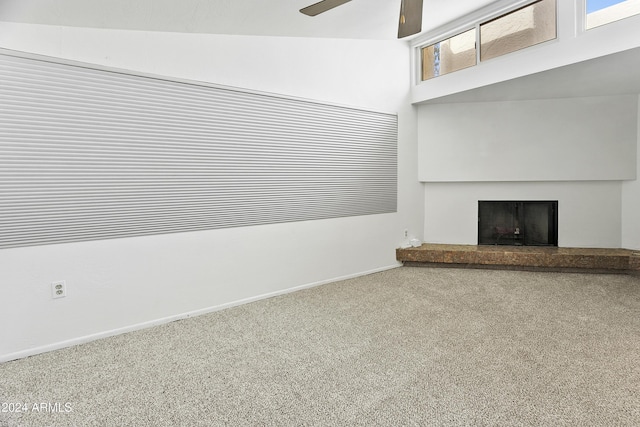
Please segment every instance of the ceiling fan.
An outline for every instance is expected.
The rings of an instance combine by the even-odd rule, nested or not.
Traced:
[[[423,0],[401,0],[398,34],[398,39],[421,32]],[[323,0],[299,10],[300,12],[309,16],[315,16],[352,0]]]

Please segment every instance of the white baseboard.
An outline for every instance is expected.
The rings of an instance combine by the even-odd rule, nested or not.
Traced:
[[[0,355],[0,363],[6,362],[86,343],[100,339],[147,328],[193,317],[273,297],[326,284],[380,272],[400,267],[402,264],[394,264],[389,266],[321,281],[306,284],[278,291],[263,294],[223,304],[157,319],[124,327],[88,335],[25,350],[4,355]]]

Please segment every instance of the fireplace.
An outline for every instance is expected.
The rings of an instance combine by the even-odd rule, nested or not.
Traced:
[[[478,245],[519,245],[542,246],[558,246],[558,201],[478,201]]]

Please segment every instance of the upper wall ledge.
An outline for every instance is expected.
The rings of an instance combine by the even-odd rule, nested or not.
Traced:
[[[526,4],[531,1],[501,1],[451,24],[412,40],[412,58],[413,82],[411,94],[413,104],[428,103],[463,102],[521,99],[536,99],[548,97],[565,97],[639,93],[640,88],[632,74],[637,73],[640,55],[640,34],[640,15],[635,16],[585,31],[583,2],[558,0],[558,35],[557,39],[479,63],[475,66],[425,81],[420,82],[420,46],[431,44],[473,27],[477,23]],[[597,77],[598,87],[581,87],[578,80],[571,86],[563,77],[568,71],[575,75],[576,67],[587,65],[591,69],[595,63],[597,72],[581,76],[590,81]],[[513,91],[513,86],[520,78],[533,75],[543,83],[544,91]],[[617,67],[602,67],[613,59],[618,60],[618,55],[602,58],[625,51],[624,59],[629,66]],[[598,72],[613,68],[616,75],[607,80]],[[502,82],[509,82],[506,90],[499,90]],[[550,70],[558,70],[554,73],[546,73]],[[600,61],[593,62],[598,57]]]

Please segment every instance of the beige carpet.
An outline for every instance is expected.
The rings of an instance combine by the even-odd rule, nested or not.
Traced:
[[[567,425],[584,426],[640,425],[640,278],[621,275],[598,275],[407,267],[331,284],[206,315],[0,365],[0,403],[26,403],[25,413],[0,412],[0,426],[287,426],[292,425],[325,426]]]

